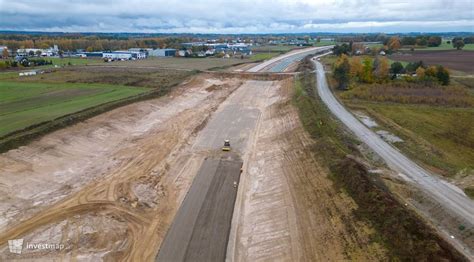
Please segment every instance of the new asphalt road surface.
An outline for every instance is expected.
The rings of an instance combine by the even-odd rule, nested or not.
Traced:
[[[257,72],[261,71],[272,72],[282,72],[292,64],[296,62],[300,61],[306,56],[311,54],[315,54],[321,52],[327,51],[334,46],[325,46],[323,47],[316,47],[300,49],[288,53],[271,59],[260,64],[247,70],[249,72]]]
[[[237,190],[237,186],[236,182],[240,180],[240,169],[243,163],[235,155],[226,159],[224,154],[223,159],[215,158],[206,159],[202,165],[172,224],[160,249],[157,259],[157,261],[224,261],[226,252],[228,238]]]
[[[234,208],[238,187],[243,159],[261,113],[261,107],[268,98],[268,92],[272,87],[272,81],[254,81],[248,80],[234,92],[220,105],[204,128],[200,132],[192,148],[193,152],[207,155],[176,215],[170,228],[161,246],[156,261],[224,261],[225,259]],[[221,148],[225,139],[229,139],[232,147],[231,152],[222,152]]]

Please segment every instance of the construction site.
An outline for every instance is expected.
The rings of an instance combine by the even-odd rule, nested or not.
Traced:
[[[405,260],[408,253],[394,253],[396,244],[376,222],[358,214],[364,207],[334,174],[333,166],[321,152],[329,151],[325,139],[310,132],[305,121],[309,117],[302,109],[302,101],[297,99],[299,92],[316,96],[316,86],[311,90],[302,89],[302,64],[307,56],[328,54],[330,46],[296,50],[264,62],[238,65],[219,71],[207,71],[186,75],[164,95],[120,106],[60,129],[45,134],[23,145],[0,154],[0,260],[5,261],[346,261],[385,261],[396,256]],[[437,199],[431,195],[423,197],[424,191],[415,183],[396,177],[398,173],[396,165],[371,163],[364,156],[371,146],[360,146],[361,154],[342,154],[363,170],[377,169],[380,176],[375,183],[382,195],[391,190],[394,200],[385,208],[394,210],[399,207],[414,217],[404,225],[416,224],[416,229],[406,233],[422,256],[413,259],[429,260],[466,261],[473,259],[473,224],[472,201],[464,206],[464,213],[453,210],[451,218],[440,214],[433,220],[426,219],[436,207],[444,206],[433,200],[433,206],[415,206],[420,199]],[[22,239],[24,244],[21,254],[11,252],[9,240]],[[455,220],[466,228],[456,235],[446,225]],[[60,248],[28,248],[27,243],[61,244]],[[316,117],[315,126],[333,126],[332,122],[323,117]],[[321,75],[313,76],[316,69],[324,75],[324,69],[314,67],[306,71],[318,81],[326,81]],[[416,239],[421,236],[431,239],[429,245]],[[346,127],[341,133],[350,134]],[[371,174],[367,181],[376,180]]]

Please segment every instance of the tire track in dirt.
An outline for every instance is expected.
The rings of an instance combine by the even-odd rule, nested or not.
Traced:
[[[309,150],[315,143],[303,128],[300,122],[296,108],[291,103],[293,89],[292,80],[287,80],[279,89],[275,102],[263,112],[253,148],[247,164],[244,168],[242,187],[243,194],[240,205],[240,214],[236,221],[237,225],[234,254],[227,259],[238,261],[338,261],[352,259],[370,261],[383,259],[386,250],[370,241],[372,229],[367,225],[356,220],[352,214],[355,204],[348,196],[336,190],[328,176],[329,172]]]
[[[213,79],[210,83],[201,81],[187,85],[167,97],[158,99],[156,103],[158,114],[151,113],[130,122],[130,126],[121,126],[121,130],[126,130],[126,134],[139,132],[138,136],[116,141],[117,145],[112,150],[101,152],[108,155],[104,158],[97,157],[97,161],[111,161],[121,159],[118,163],[109,167],[101,176],[95,177],[65,197],[60,190],[47,191],[47,196],[59,200],[37,208],[38,212],[26,212],[27,216],[22,219],[20,210],[19,221],[8,219],[8,229],[0,232],[0,258],[11,259],[6,246],[7,240],[21,237],[31,240],[56,225],[66,223],[62,230],[71,231],[76,229],[77,233],[63,232],[61,240],[71,235],[75,235],[76,241],[68,239],[73,248],[46,254],[41,253],[35,258],[48,259],[55,259],[59,256],[72,258],[80,256],[87,259],[124,260],[138,261],[153,260],[163,237],[194,174],[192,169],[177,173],[169,172],[176,170],[172,167],[180,161],[187,150],[186,145],[195,137],[195,133],[222,101],[242,83],[237,79]],[[97,248],[91,247],[87,249],[79,247],[84,236],[84,231],[93,226],[87,216],[106,217],[126,227],[120,243],[107,243],[107,237],[101,236],[101,232],[91,232],[91,236],[102,240],[93,242]],[[51,150],[72,154],[77,153],[66,146],[59,145]],[[150,117],[163,117],[150,126],[139,124],[145,119],[150,121]],[[20,148],[14,158],[7,159],[10,163],[22,160],[18,157]],[[102,126],[102,122],[92,119],[90,125]],[[113,110],[128,114],[129,107]],[[205,88],[216,83],[215,90],[208,92]],[[139,115],[136,105],[132,105],[132,114]],[[43,138],[47,140],[55,136],[55,132]],[[28,147],[41,146],[41,141]],[[53,166],[58,163],[49,162],[44,164]],[[24,169],[9,169],[21,173]],[[34,254],[26,254],[35,259]],[[31,156],[25,153],[25,159]],[[89,144],[93,147],[101,145]],[[97,162],[97,166],[105,163]],[[176,108],[174,112],[168,109]],[[114,143],[108,140],[104,143]],[[9,191],[10,195],[14,196],[13,192]]]

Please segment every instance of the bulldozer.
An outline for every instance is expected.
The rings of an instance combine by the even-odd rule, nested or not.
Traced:
[[[230,141],[226,139],[224,142],[224,146],[222,147],[222,151],[229,151],[231,150]]]

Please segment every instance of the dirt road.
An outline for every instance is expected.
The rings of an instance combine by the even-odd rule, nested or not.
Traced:
[[[294,82],[290,79],[273,89],[270,106],[266,107],[260,118],[249,158],[245,161],[234,217],[235,226],[228,249],[227,261],[338,261],[352,259],[363,261],[372,261],[384,258],[384,249],[370,240],[373,230],[366,224],[357,220],[351,211],[357,207],[348,196],[336,190],[328,176],[329,172],[321,165],[310,149],[315,143],[302,127],[296,108],[291,103]]]
[[[406,179],[432,197],[440,204],[440,208],[447,210],[451,214],[459,218],[464,226],[469,229],[474,228],[474,202],[466,196],[462,190],[425,170],[386,142],[371,130],[365,126],[343,107],[336,99],[328,87],[323,66],[318,62],[314,60],[317,70],[317,91],[322,100],[336,117],[342,121],[360,140],[366,144],[383,159],[391,169],[397,171],[402,179]],[[472,247],[465,247],[467,253],[474,257]]]

